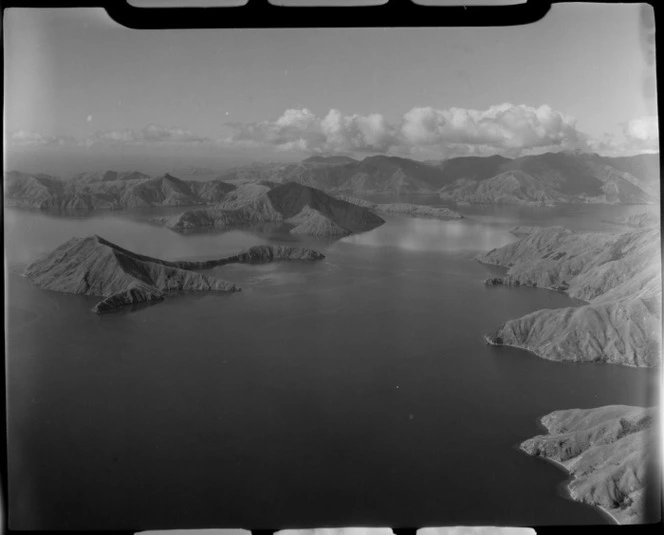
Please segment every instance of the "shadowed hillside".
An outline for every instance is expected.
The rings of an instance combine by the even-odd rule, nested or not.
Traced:
[[[231,193],[217,207],[185,212],[174,217],[166,222],[166,227],[179,231],[184,231],[210,227],[222,229],[241,227],[263,222],[286,223],[295,226],[290,232],[320,236],[340,236],[370,230],[383,224],[384,220],[366,208],[332,197],[319,190],[296,183],[287,183],[274,186],[270,183],[261,182],[243,185]]]

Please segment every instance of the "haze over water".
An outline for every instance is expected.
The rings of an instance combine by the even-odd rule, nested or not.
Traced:
[[[464,209],[468,219],[450,222],[392,217],[377,230],[336,241],[240,231],[184,235],[116,214],[74,220],[6,209],[6,250],[8,266],[8,369],[10,501],[13,529],[119,529],[231,527],[262,528],[332,525],[526,525],[606,523],[597,510],[570,500],[556,487],[568,478],[559,468],[517,451],[518,443],[543,431],[536,419],[553,410],[617,404],[648,405],[654,400],[656,372],[612,365],[551,363],[518,349],[487,346],[481,336],[507,320],[535,310],[580,304],[563,294],[530,288],[486,287],[481,281],[499,270],[473,262],[474,255],[515,240],[508,230],[513,224],[558,224],[590,230],[617,228],[605,221],[644,207],[582,207],[534,210],[495,207]],[[18,275],[23,266],[72,237],[96,234],[133,251],[166,259],[218,257],[258,243],[302,243],[327,254],[323,262],[224,266],[210,272],[239,284],[244,291],[233,295],[195,294],[172,296],[159,305],[98,316],[90,312],[96,298],[43,291]]]

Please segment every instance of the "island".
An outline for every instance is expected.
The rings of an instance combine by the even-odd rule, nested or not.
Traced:
[[[231,263],[257,264],[282,260],[310,261],[323,259],[324,255],[310,249],[282,246],[260,245],[227,257],[203,261],[166,261],[131,252],[96,235],[83,238],[72,238],[44,257],[30,264],[24,271],[24,275],[40,288],[67,293],[103,297],[92,310],[99,314],[125,306],[144,303],[151,304],[162,301],[168,295],[178,291],[194,291],[237,292],[241,289],[233,283],[196,272]]]
[[[526,440],[520,445],[520,449],[528,454],[550,460],[565,469],[572,477],[566,488],[571,498],[577,501],[598,507],[611,516],[618,524],[631,524],[658,521],[649,509],[654,505],[658,517],[659,511],[659,475],[656,419],[657,415],[655,407],[646,408],[620,405],[613,405],[596,408],[560,410],[548,414],[539,420],[549,433]]]

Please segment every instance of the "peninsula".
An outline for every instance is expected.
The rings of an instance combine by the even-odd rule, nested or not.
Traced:
[[[281,260],[318,260],[324,258],[322,254],[309,249],[282,246],[260,245],[227,257],[204,261],[166,261],[130,252],[96,235],[84,238],[72,238],[44,257],[29,265],[23,274],[40,288],[61,292],[102,297],[92,310],[100,314],[126,305],[161,302],[168,294],[178,291],[204,291],[235,292],[241,290],[235,284],[197,272],[203,270],[231,263],[257,264]]]
[[[480,262],[508,268],[505,277],[494,277],[484,282],[490,285],[530,286],[563,291],[572,297],[586,301],[584,306],[538,311],[507,322],[484,337],[489,344],[520,347],[548,360],[582,362],[603,362],[651,368],[660,364],[661,314],[661,284],[660,231],[658,226],[647,226],[618,233],[574,232],[561,227],[537,228],[520,228],[512,230],[522,239],[477,257]]]
[[[572,479],[567,486],[571,499],[598,507],[607,513],[619,524],[631,524],[655,521],[648,514],[647,500],[657,501],[658,473],[658,452],[655,408],[645,408],[620,405],[611,405],[597,408],[562,410],[549,413],[540,420],[549,433],[526,440],[520,446],[521,450],[533,456],[539,456],[554,462],[570,473]]]

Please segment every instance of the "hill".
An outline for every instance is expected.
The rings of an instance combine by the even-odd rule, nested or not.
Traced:
[[[541,310],[507,322],[486,336],[487,343],[520,347],[548,360],[604,362],[646,367],[659,365],[661,334],[661,240],[659,227],[650,226],[617,233],[572,232],[561,227],[525,229],[518,241],[479,256],[479,262],[508,267],[507,275],[486,280],[488,284],[524,285],[564,291],[573,297],[587,301],[587,305],[551,310]]]
[[[367,157],[360,161],[346,156],[313,156],[297,163],[260,163],[228,170],[211,181],[185,181],[169,174],[159,178],[151,178],[139,172],[105,171],[79,174],[70,181],[62,181],[46,176],[11,172],[5,174],[6,196],[9,205],[44,210],[86,212],[101,209],[153,206],[179,206],[217,203],[235,186],[250,183],[282,184],[292,182],[337,195],[382,195],[396,197],[407,195],[439,195],[445,202],[485,204],[553,204],[558,203],[653,204],[659,201],[659,155],[648,154],[617,158],[609,158],[590,153],[564,151],[510,159],[499,156],[454,158],[437,162],[421,162],[399,157],[380,155]],[[186,170],[198,173],[210,170],[192,167]]]
[[[537,436],[523,442],[520,446],[521,450],[531,455],[543,457],[559,464],[571,474],[572,478],[567,487],[571,497],[575,500],[602,508],[621,524],[647,523],[657,520],[648,509],[652,501],[658,510],[661,505],[658,499],[659,492],[658,477],[660,470],[656,466],[658,455],[655,409],[618,405],[587,409],[576,409],[556,411],[544,416],[540,421],[550,434]]]
[[[68,181],[64,181],[42,176],[14,172],[5,174],[5,200],[7,205],[50,212],[83,214],[99,210],[116,210],[141,207],[183,206],[202,205],[220,202],[226,194],[236,187],[217,180],[205,182],[184,181],[168,174],[153,179],[137,172],[125,173],[118,173],[113,170],[99,173],[86,173],[79,175]]]
[[[288,183],[276,185],[269,183],[246,184],[231,193],[216,207],[185,212],[174,217],[167,221],[166,226],[177,231],[183,231],[209,227],[225,229],[250,225],[265,222],[284,222],[295,226],[290,232],[310,234],[320,236],[337,236],[370,230],[385,223],[382,219],[368,209],[330,196],[319,190],[296,183]]]
[[[563,151],[510,159],[499,156],[454,158],[437,162],[420,162],[404,158],[383,155],[371,156],[359,161],[346,157],[329,157],[315,156],[298,163],[284,164],[264,164],[237,168],[221,176],[221,180],[251,182],[266,180],[280,183],[294,182],[337,194],[354,195],[386,195],[393,196],[440,193],[443,199],[450,202],[473,203],[549,204],[554,203],[656,203],[659,198],[659,155],[640,155],[621,158],[608,158],[589,153]]]
[[[153,303],[161,301],[170,293],[178,291],[210,291],[233,292],[240,290],[236,285],[195,271],[233,263],[245,263],[252,264],[269,262],[277,260],[316,260],[324,258],[323,254],[307,249],[279,246],[258,246],[228,257],[204,261],[169,262],[128,251],[98,236],[84,238],[72,238],[44,257],[29,265],[23,274],[40,288],[61,292],[102,297],[92,310],[98,313],[103,313],[122,306],[143,303]]]

